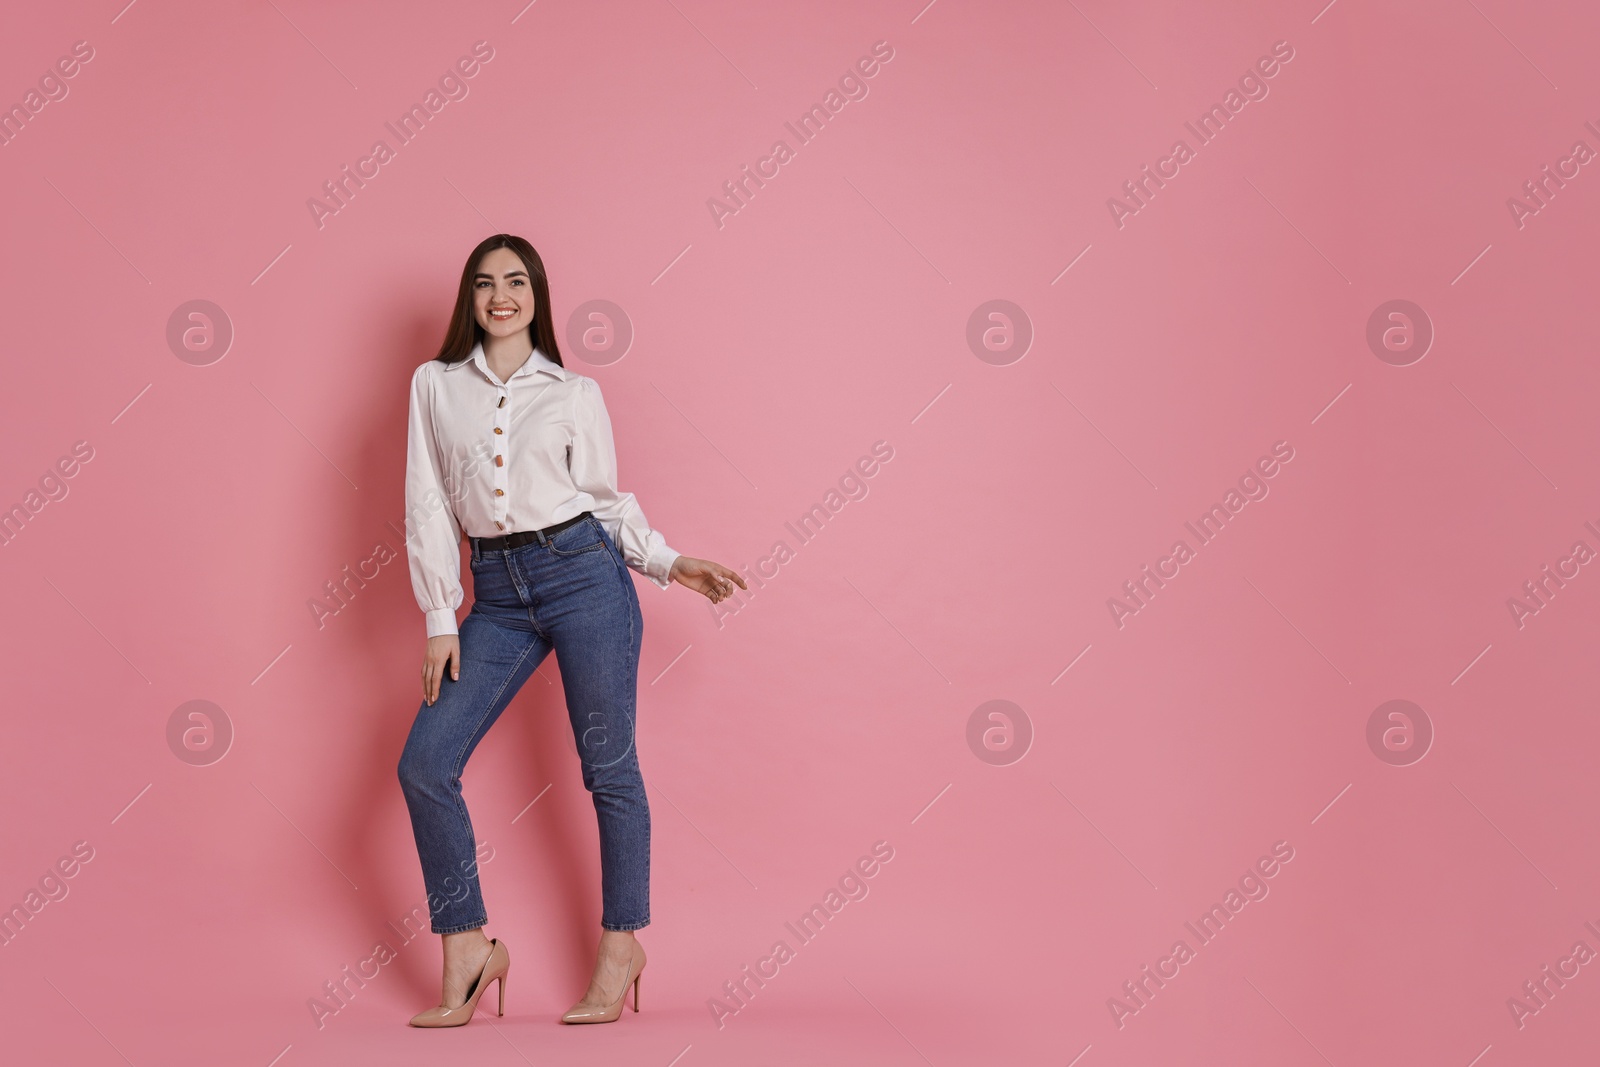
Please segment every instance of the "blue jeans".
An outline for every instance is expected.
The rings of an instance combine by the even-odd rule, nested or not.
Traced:
[[[475,834],[463,799],[460,776],[473,750],[553,647],[556,652],[585,787],[591,793],[598,820],[602,879],[602,927],[612,930],[634,930],[648,925],[650,814],[635,747],[636,686],[643,620],[633,580],[611,536],[592,515],[548,537],[510,550],[483,550],[472,540],[473,604],[460,629],[460,679],[452,680],[447,669],[435,704],[420,706],[397,767],[424,874],[434,934],[453,933],[478,928],[488,921],[478,880]]]

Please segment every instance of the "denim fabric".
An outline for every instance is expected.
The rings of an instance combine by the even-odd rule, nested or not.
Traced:
[[[602,927],[629,931],[648,925],[650,815],[635,748],[636,685],[643,619],[633,581],[612,537],[595,517],[589,516],[549,538],[508,550],[484,551],[472,541],[473,604],[460,629],[461,664],[459,681],[445,674],[436,703],[419,707],[397,769],[410,815],[427,890],[433,933],[444,934],[477,928],[487,921],[475,860],[476,838],[461,791],[461,773],[476,746],[552,648],[556,653],[585,786],[591,793],[598,820],[602,881]]]

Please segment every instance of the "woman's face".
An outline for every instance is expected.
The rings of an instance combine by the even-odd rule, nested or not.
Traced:
[[[495,248],[483,257],[473,279],[475,316],[479,325],[489,334],[500,337],[510,336],[528,329],[534,320],[535,300],[528,271],[520,258],[510,248]]]

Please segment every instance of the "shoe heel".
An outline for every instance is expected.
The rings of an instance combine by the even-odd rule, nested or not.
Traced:
[[[504,1016],[505,986],[506,976],[503,972],[498,979],[499,984],[498,993],[498,1010],[497,1015]]]
[[[633,984],[633,1011],[637,1013],[639,1010],[639,992],[640,980],[642,977],[642,971],[636,975]]]

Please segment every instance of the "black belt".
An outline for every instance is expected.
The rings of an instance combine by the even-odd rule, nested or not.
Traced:
[[[539,530],[515,532],[501,537],[470,539],[479,551],[498,551],[519,547],[535,541],[544,542],[557,533],[577,523],[590,516],[590,511],[584,511],[569,519]]]

